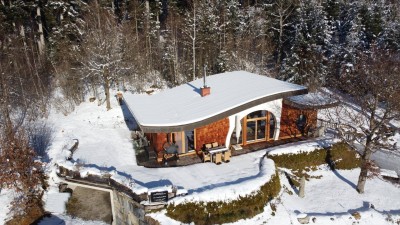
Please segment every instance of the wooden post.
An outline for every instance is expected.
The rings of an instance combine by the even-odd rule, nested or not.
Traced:
[[[246,145],[247,135],[247,115],[245,115],[243,119],[242,130],[242,141],[244,147]]]
[[[304,198],[305,194],[305,177],[303,176],[300,181],[299,193],[299,197],[302,198]]]

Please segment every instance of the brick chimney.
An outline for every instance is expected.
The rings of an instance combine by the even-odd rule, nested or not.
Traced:
[[[203,87],[200,88],[200,93],[202,97],[204,97],[211,94],[211,88],[206,85],[206,73],[207,65],[205,65],[204,68],[203,84]]]
[[[200,88],[200,92],[202,93],[200,93],[202,97],[209,95],[210,95],[211,88],[206,86],[204,86]]]

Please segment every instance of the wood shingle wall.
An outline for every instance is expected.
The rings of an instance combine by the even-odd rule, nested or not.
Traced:
[[[215,122],[205,126],[198,128],[195,129],[196,149],[197,151],[201,149],[203,145],[208,143],[217,142],[218,142],[220,146],[225,144],[226,137],[228,133],[229,129],[229,121],[228,117],[223,119]]]
[[[317,124],[317,110],[311,109],[298,109],[283,103],[282,108],[281,120],[280,129],[280,133],[279,138],[282,139],[282,138],[297,137],[301,135],[301,131],[298,129],[296,124],[299,117],[302,113],[307,119],[306,120],[305,130],[304,128],[304,134],[307,134],[310,130],[315,128]]]

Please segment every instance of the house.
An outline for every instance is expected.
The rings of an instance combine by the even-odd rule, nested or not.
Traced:
[[[163,151],[168,143],[176,143],[178,154],[193,154],[202,150],[206,144],[216,142],[227,148],[244,146],[262,142],[272,142],[283,139],[306,135],[317,125],[317,110],[315,106],[308,107],[299,100],[291,101],[290,97],[308,94],[306,87],[243,71],[234,71],[209,76],[205,79],[199,79],[152,95],[138,94],[124,94],[124,101],[152,146],[157,152]]]

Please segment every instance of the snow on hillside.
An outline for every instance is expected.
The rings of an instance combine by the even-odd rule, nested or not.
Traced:
[[[60,193],[56,187],[52,186],[50,186],[50,188],[45,194],[43,198],[43,199],[45,203],[44,207],[45,211],[55,214],[61,214],[66,213],[66,204],[71,194],[69,193]]]
[[[233,225],[243,225],[262,224],[281,225],[292,224],[296,225],[300,224],[297,219],[306,213],[310,218],[310,224],[321,225],[351,225],[355,224],[360,225],[391,225],[400,223],[400,189],[399,185],[394,185],[378,177],[368,180],[365,194],[358,194],[355,189],[355,185],[357,181],[359,173],[359,169],[351,170],[340,170],[333,172],[327,169],[323,169],[310,173],[314,176],[323,176],[319,179],[312,179],[306,183],[305,190],[305,197],[301,198],[297,196],[298,190],[291,187],[288,182],[284,174],[280,174],[281,185],[284,187],[278,199],[271,200],[276,207],[276,211],[273,216],[270,205],[265,206],[264,212],[250,219],[242,220],[230,224]],[[154,218],[161,222],[161,224],[176,225],[180,225],[181,223],[165,216],[166,210],[149,214]],[[359,212],[361,217],[358,221],[350,215],[355,212]]]
[[[268,155],[272,156],[286,154],[297,154],[300,152],[311,152],[322,148],[329,147],[334,143],[338,141],[337,139],[327,137],[323,137],[321,138],[317,138],[310,141],[309,140],[287,144],[283,146],[278,146],[267,149],[268,153]]]
[[[124,118],[124,113],[116,100],[112,98],[112,109],[107,112],[104,105],[99,106],[95,103],[85,102],[78,106],[71,114],[66,116],[53,110],[50,115],[47,122],[52,125],[54,132],[54,139],[48,153],[50,160],[47,172],[50,176],[49,182],[53,187],[57,187],[58,179],[55,173],[54,163],[79,170],[83,176],[88,173],[102,174],[107,173],[111,174],[112,178],[126,185],[133,185],[138,192],[145,192],[150,189],[165,188],[175,185],[188,191],[188,195],[184,197],[179,197],[172,201],[178,203],[184,200],[208,201],[215,200],[229,200],[237,198],[242,193],[249,193],[259,188],[262,182],[267,182],[274,170],[274,163],[268,159],[261,160],[268,150],[276,154],[295,153],[301,151],[312,151],[316,148],[331,145],[335,140],[329,137],[289,144],[239,156],[233,157],[230,163],[225,163],[218,165],[211,163],[202,163],[185,167],[157,168],[146,168],[136,165],[136,158],[130,138],[130,133]],[[342,171],[332,171],[325,169],[312,172],[314,176],[322,175],[322,179],[312,179],[306,183],[306,196],[303,200],[296,195],[297,191],[289,185],[284,175],[280,174],[281,182],[285,187],[278,199],[273,199],[278,209],[273,217],[269,204],[265,208],[265,212],[251,219],[238,221],[232,224],[298,224],[297,217],[301,214],[306,214],[315,219],[315,224],[353,224],[354,220],[351,216],[352,212],[357,211],[361,213],[361,218],[357,224],[393,224],[390,220],[389,213],[394,221],[400,220],[400,188],[379,178],[368,180],[365,194],[359,195],[354,189],[360,170]],[[62,214],[45,219],[41,224],[52,224],[62,221],[66,224],[88,224],[99,225],[103,222],[75,220]],[[167,217],[164,211],[149,214],[163,224],[182,224]],[[69,153],[68,149],[74,144],[73,139],[79,139],[79,146],[73,156],[72,162],[65,160]],[[3,189],[0,196],[1,205],[8,205],[10,198]],[[46,205],[60,213],[65,209],[50,202]],[[49,192],[45,198],[52,201],[58,197]],[[5,218],[5,210],[0,210],[0,219]],[[372,203],[375,209],[369,208]],[[263,165],[260,169],[260,159]]]
[[[12,201],[13,193],[12,191],[5,189],[1,189],[0,187],[0,224],[3,224],[5,220],[9,219],[8,218],[8,215],[10,203]]]
[[[65,215],[53,215],[49,217],[45,217],[38,225],[59,225],[57,224],[64,225],[107,225],[107,223],[100,221],[87,221],[77,218],[73,218],[69,216]]]
[[[49,152],[49,155],[53,162],[66,167],[71,168],[79,169],[82,175],[89,173],[99,174],[107,172],[115,175],[114,177],[120,180],[126,179],[124,183],[134,182],[137,186],[137,190],[145,192],[146,188],[151,188],[160,187],[168,185],[174,185],[185,188],[190,193],[203,191],[251,177],[256,176],[259,172],[259,167],[260,157],[266,153],[262,151],[232,158],[231,162],[218,165],[211,163],[198,164],[184,167],[185,168],[145,168],[137,165],[134,151],[130,138],[130,132],[125,124],[123,112],[117,102],[113,98],[112,105],[112,109],[107,112],[104,105],[98,107],[96,103],[83,102],[72,114],[65,116],[60,113],[53,112],[49,117],[49,121],[53,124],[55,135],[53,143]],[[74,154],[72,163],[65,160],[68,148],[71,144],[73,139],[79,139],[79,146]]]

